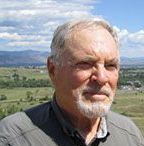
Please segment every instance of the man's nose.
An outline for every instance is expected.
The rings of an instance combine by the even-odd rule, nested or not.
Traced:
[[[91,77],[91,81],[96,81],[98,84],[103,85],[107,83],[108,81],[108,75],[106,70],[104,66],[100,66],[96,68],[96,66],[95,68],[94,66]]]

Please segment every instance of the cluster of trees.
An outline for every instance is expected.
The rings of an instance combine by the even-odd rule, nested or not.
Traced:
[[[43,97],[38,97],[38,95],[37,95],[39,91],[39,90],[34,91],[36,92],[28,91],[27,90],[26,94],[25,98],[16,99],[16,101],[12,102],[7,100],[7,96],[3,94],[4,95],[0,95],[0,101],[4,101],[2,102],[4,103],[0,104],[0,119],[4,118],[6,116],[14,113],[18,111],[23,111],[24,109],[23,104],[27,104],[27,102],[30,106],[36,104],[36,103],[40,103],[46,101],[47,101],[51,98],[47,95]]]
[[[135,88],[139,88],[144,86],[144,69],[142,69],[138,71],[138,69],[130,69],[124,68],[126,69],[121,69],[118,83],[118,87],[125,86],[125,85],[127,86],[131,86]]]
[[[7,105],[5,108],[1,108],[0,106],[0,119],[1,119],[7,116],[8,115],[12,114],[18,111],[22,111],[24,109],[19,109],[17,105],[13,104],[11,104]]]
[[[29,102],[38,100],[39,101],[48,101],[50,99],[47,95],[42,98],[41,96],[41,98],[37,98],[37,94],[39,91],[40,90],[36,90],[35,93],[31,92],[32,91],[28,91],[26,92],[26,96],[25,100]]]
[[[0,96],[0,101],[8,99],[7,98],[7,96],[3,94],[1,95]]]
[[[15,73],[12,75],[12,79],[10,80],[5,81],[7,80],[1,80],[0,83],[0,88],[6,88],[21,87],[27,87],[25,88],[32,87],[50,87],[52,86],[51,82],[47,79],[48,80],[44,79],[27,79],[24,75],[21,79],[19,75],[20,74]]]
[[[20,77],[18,73],[16,73],[16,72],[12,74],[12,78],[8,80],[1,80],[0,83],[0,88],[5,88],[22,87],[27,87],[25,88],[32,87],[52,87],[52,85],[50,81],[51,80],[45,79],[28,79],[28,78],[24,76]],[[120,88],[122,86],[130,86],[134,87],[139,88],[143,86],[144,86],[144,69],[142,69],[139,71],[137,71],[137,69],[122,68],[120,72],[120,74],[118,84],[118,88]]]

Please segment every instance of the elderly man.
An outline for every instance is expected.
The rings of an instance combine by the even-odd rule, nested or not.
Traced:
[[[55,89],[53,100],[49,102],[10,116],[2,120],[0,124],[0,146],[75,146],[144,146],[144,140],[137,127],[128,118],[110,111],[109,112],[114,97],[118,78],[119,66],[119,59],[118,40],[115,32],[109,24],[105,20],[98,18],[94,19],[73,21],[66,23],[58,27],[54,34],[51,46],[51,55],[48,59],[47,63],[49,74]]]

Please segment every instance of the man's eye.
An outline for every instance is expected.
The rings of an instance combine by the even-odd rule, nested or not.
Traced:
[[[88,69],[92,67],[92,64],[87,62],[79,62],[81,63],[77,63],[76,66],[78,69],[85,69],[83,70]]]
[[[104,66],[109,70],[113,70],[118,68],[118,65],[116,64],[108,64]]]

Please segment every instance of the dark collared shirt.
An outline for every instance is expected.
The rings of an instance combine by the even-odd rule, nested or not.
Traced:
[[[65,123],[63,127],[59,121],[59,117],[56,114],[51,102],[46,102],[48,103],[45,103],[30,109],[24,112],[20,112],[7,117],[0,121],[0,146],[85,146],[85,144],[83,140],[78,133],[73,129],[75,128],[70,128]],[[144,146],[144,140],[140,132],[133,122],[127,118],[113,112],[109,112],[109,113],[106,118],[107,128],[110,134],[107,136],[103,138],[95,138],[93,142],[91,142],[90,146]],[[65,122],[68,123],[70,122]]]
[[[54,98],[54,99],[52,103],[52,107],[57,118],[59,122],[60,123],[62,128],[65,133],[73,138],[77,141],[79,141],[79,143],[83,143],[81,144],[86,145],[85,142],[85,141],[81,135],[79,133],[71,124],[68,120],[69,119],[64,118],[64,117]],[[93,145],[91,144],[101,140],[102,139],[106,139],[109,134],[109,132],[107,130],[106,117],[102,117],[100,123],[98,131],[95,136],[88,145]]]

